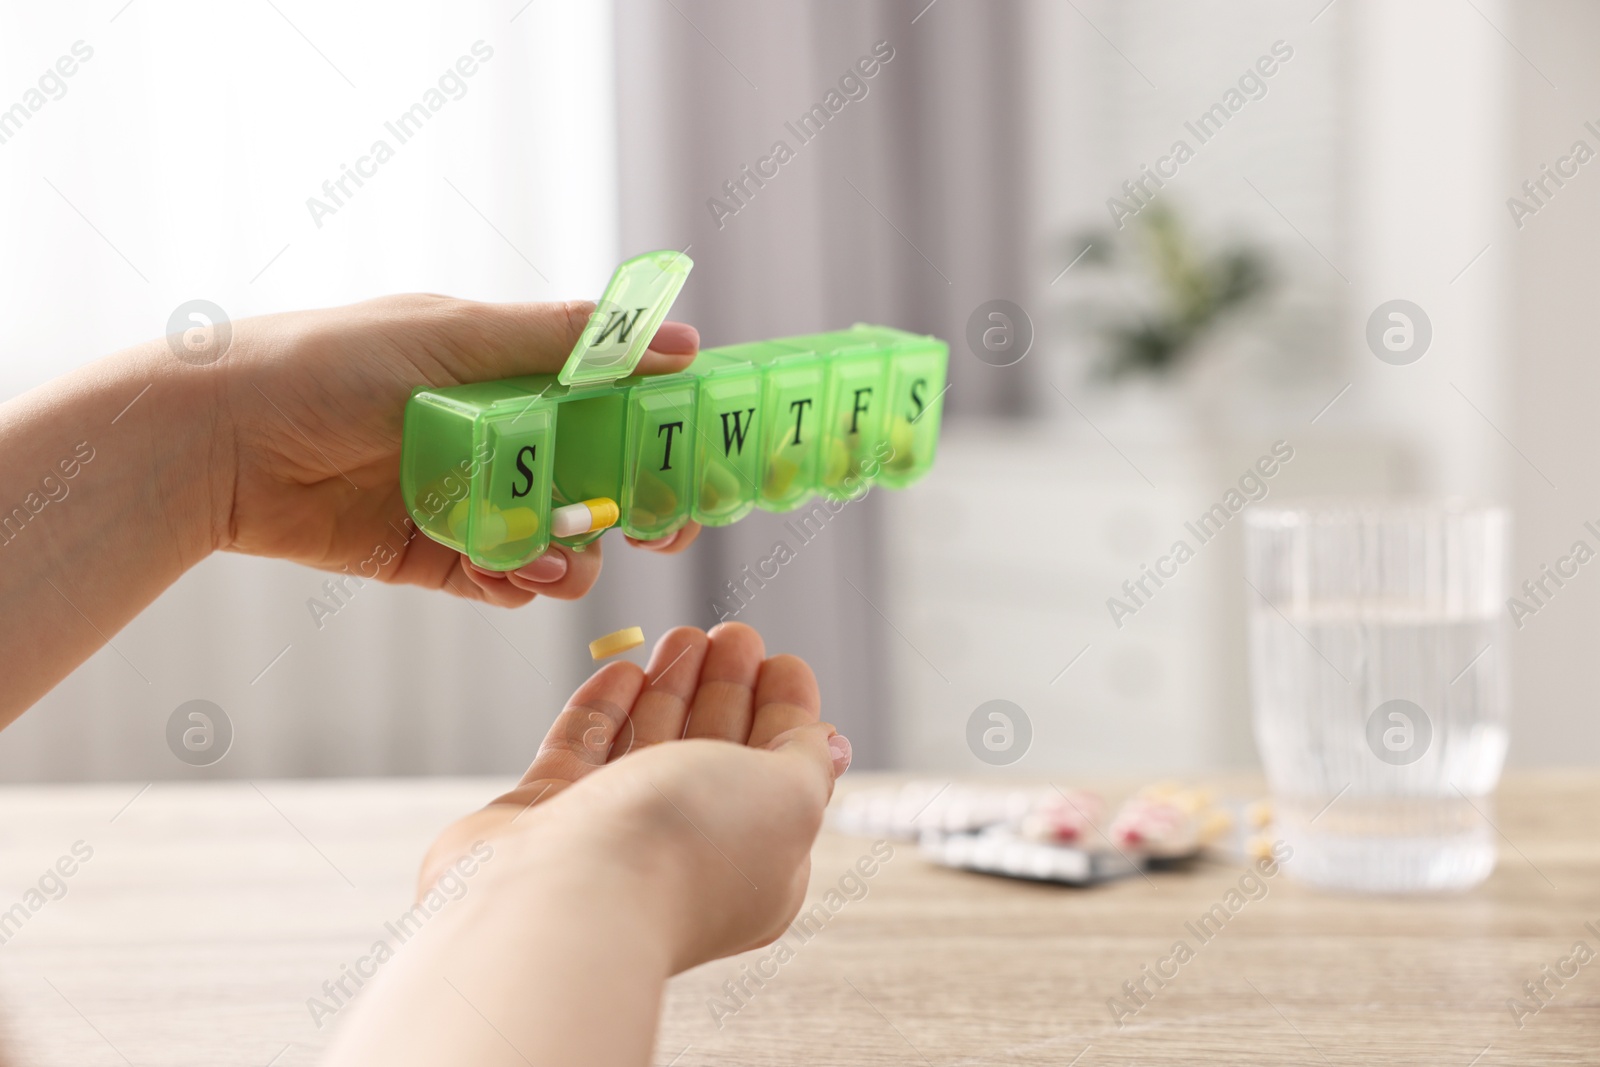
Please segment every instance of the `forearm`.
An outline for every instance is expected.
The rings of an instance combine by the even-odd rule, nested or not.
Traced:
[[[184,366],[158,340],[111,356],[0,405],[0,671],[8,683],[0,692],[0,725],[8,724],[108,640],[163,590],[215,547],[219,497],[226,492],[228,473],[215,380],[218,369]]]
[[[649,1062],[665,983],[671,972],[671,955],[659,891],[600,857],[587,845],[547,841],[526,851],[521,871],[509,847],[501,845],[461,900],[448,903],[368,987],[324,1063],[325,1067],[461,1064],[473,1067],[526,1067],[526,1063],[640,1067]]]

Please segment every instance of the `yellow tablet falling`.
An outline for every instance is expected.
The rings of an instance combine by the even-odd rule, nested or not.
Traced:
[[[636,626],[622,629],[591,641],[589,647],[592,658],[597,661],[626,652],[643,644],[645,640],[642,628]]]

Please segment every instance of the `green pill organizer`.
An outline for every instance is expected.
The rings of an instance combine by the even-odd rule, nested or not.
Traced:
[[[630,259],[617,269],[561,373],[414,391],[405,410],[400,483],[408,512],[425,535],[465,554],[475,565],[494,572],[516,569],[545,552],[552,539],[581,550],[614,522],[632,537],[649,541],[669,535],[691,520],[708,525],[730,525],[758,507],[778,513],[799,508],[819,493],[838,500],[858,496],[872,483],[901,488],[925,474],[933,462],[941,420],[949,346],[935,338],[868,324],[831,332],[702,350],[688,370],[666,376],[632,375],[693,266],[682,253],[661,250]],[[561,537],[551,521],[554,509],[587,502],[596,519],[583,533]]]

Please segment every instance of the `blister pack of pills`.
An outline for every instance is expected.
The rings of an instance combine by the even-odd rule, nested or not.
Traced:
[[[1095,792],[1055,787],[990,787],[914,780],[899,786],[860,790],[842,795],[830,813],[832,827],[842,833],[917,840],[925,858],[941,865],[1016,878],[1083,885],[1124,877],[1155,866],[1171,866],[1219,846],[1232,853],[1238,846],[1232,829],[1242,821],[1208,791],[1164,783],[1148,787],[1127,798],[1107,821],[1105,801]]]
[[[1003,824],[975,833],[928,836],[919,848],[926,858],[944,866],[1016,878],[1083,885],[1124,877],[1138,872],[1142,868],[1135,858],[1110,850],[1068,846],[1028,839]]]

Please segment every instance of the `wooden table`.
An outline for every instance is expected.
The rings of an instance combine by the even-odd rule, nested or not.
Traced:
[[[1600,868],[1600,776],[1539,774],[1510,777],[1500,796],[1501,866],[1487,884],[1468,894],[1417,899],[1337,897],[1306,889],[1281,875],[1203,946],[1184,927],[1224,897],[1242,871],[1218,865],[1082,890],[1014,882],[930,867],[904,844],[858,883],[846,880],[837,911],[780,963],[766,950],[708,965],[677,979],[670,988],[656,1062],[684,1067],[715,1064],[1331,1064],[1481,1065],[1600,1062],[1600,959],[1582,968],[1519,1028],[1506,1004],[1581,941],[1600,953]],[[499,782],[439,780],[16,788],[0,790],[0,1003],[18,1064],[312,1064],[336,1022],[317,1029],[305,1002],[382,936],[384,923],[405,910],[416,860],[437,828],[498,790]],[[1120,1029],[1106,1003],[1183,937],[1197,951]],[[827,832],[815,849],[812,898],[821,901],[873,844]],[[31,911],[25,893],[80,840],[94,853],[63,881],[67,893]],[[5,912],[17,901],[29,913],[5,926]],[[723,983],[743,981],[749,993],[730,999]]]

